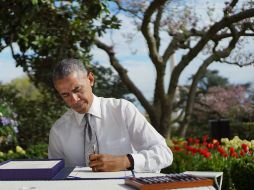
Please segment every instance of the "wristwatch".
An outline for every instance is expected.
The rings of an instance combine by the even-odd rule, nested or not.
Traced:
[[[127,156],[129,161],[131,165],[128,169],[127,167],[127,170],[133,170],[134,168],[134,160],[131,154],[127,154],[126,156]]]

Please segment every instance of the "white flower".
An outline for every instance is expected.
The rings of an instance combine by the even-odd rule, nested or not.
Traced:
[[[15,133],[18,133],[19,132],[18,127],[14,126],[13,129]]]
[[[3,117],[3,115],[0,111],[0,117]]]

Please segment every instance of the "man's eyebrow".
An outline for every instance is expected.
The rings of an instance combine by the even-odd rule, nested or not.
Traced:
[[[71,91],[73,92],[77,91],[80,87],[81,86],[77,86]]]

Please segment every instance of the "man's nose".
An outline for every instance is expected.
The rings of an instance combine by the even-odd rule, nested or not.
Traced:
[[[79,99],[78,95],[73,93],[72,95],[71,93],[71,103],[76,103]]]

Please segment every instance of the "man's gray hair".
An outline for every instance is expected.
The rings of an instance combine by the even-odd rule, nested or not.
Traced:
[[[87,70],[84,65],[80,60],[71,58],[67,58],[69,59],[64,59],[57,64],[53,70],[52,76],[52,80],[54,81],[57,80],[62,79],[67,76],[74,72],[79,71],[84,72],[86,75],[87,71]]]

